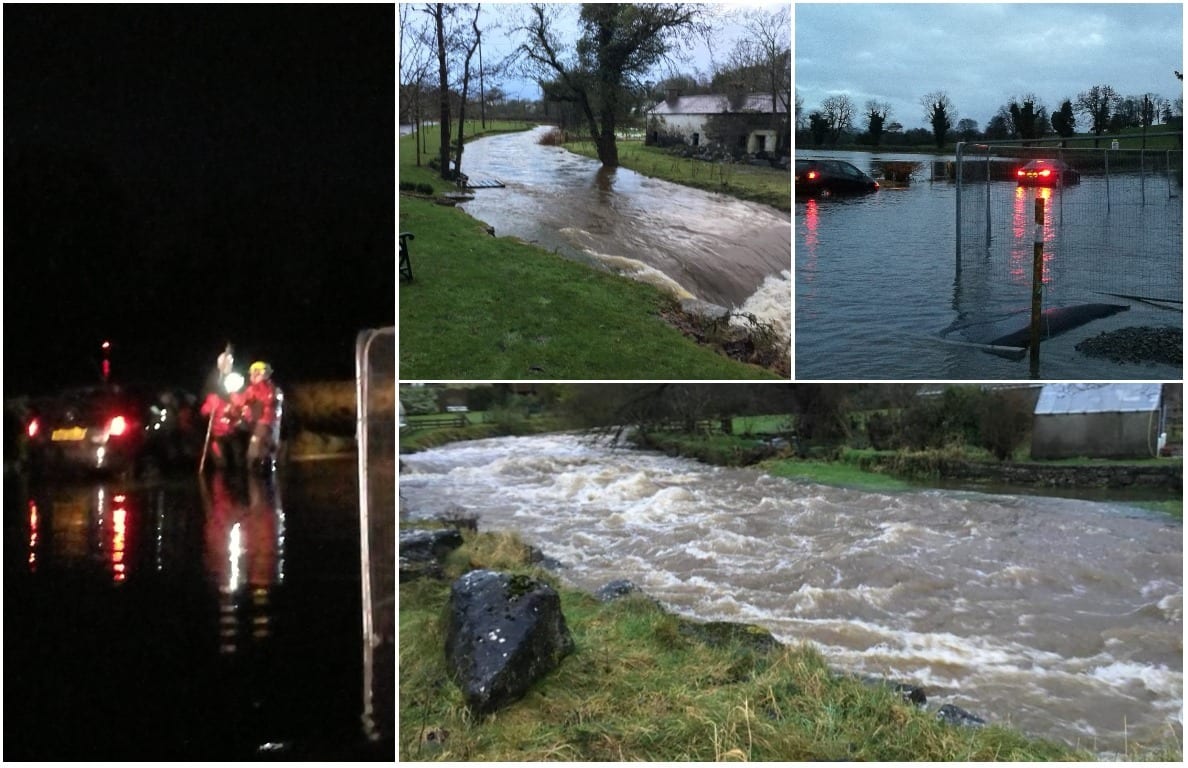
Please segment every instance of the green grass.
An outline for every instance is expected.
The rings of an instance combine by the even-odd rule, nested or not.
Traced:
[[[769,205],[783,211],[791,211],[791,171],[737,164],[725,164],[678,157],[661,148],[645,145],[641,142],[620,140],[618,144],[620,165],[645,175],[708,191],[721,193],[742,199]],[[592,141],[571,141],[564,145],[566,149],[585,156],[597,158],[597,150]]]
[[[774,459],[762,463],[763,470],[772,475],[789,479],[875,492],[890,492],[908,490],[921,486],[880,472],[869,472],[852,463],[841,461],[829,461],[786,459]]]
[[[400,229],[416,234],[411,247],[414,282],[401,281],[399,288],[400,362],[402,379],[740,379],[777,378],[775,373],[731,360],[686,338],[659,315],[673,300],[659,289],[588,267],[515,239],[490,237],[481,224],[461,211],[416,198],[400,198]]]
[[[409,582],[400,585],[400,760],[611,761],[763,760],[768,761],[853,760],[904,761],[930,760],[961,761],[1090,759],[1090,755],[996,726],[970,730],[943,725],[932,714],[905,703],[887,688],[867,685],[831,670],[819,652],[805,645],[764,650],[746,641],[747,631],[718,641],[688,630],[691,623],[666,613],[646,598],[634,597],[602,604],[583,592],[560,587],[563,611],[577,650],[518,702],[483,718],[469,712],[444,663],[443,613],[451,580],[472,568],[487,567],[552,577],[525,569],[524,548],[509,534],[467,534],[465,545],[446,559],[447,580]]]

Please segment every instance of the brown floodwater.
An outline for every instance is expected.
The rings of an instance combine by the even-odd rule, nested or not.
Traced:
[[[472,180],[498,179],[506,188],[476,190],[475,199],[460,206],[471,215],[491,225],[498,236],[511,235],[578,260],[597,264],[639,280],[660,286],[683,298],[695,298],[754,314],[790,338],[791,314],[791,215],[769,207],[654,179],[624,168],[604,169],[594,160],[537,142],[547,126],[527,132],[485,138],[466,144],[462,167]]]
[[[458,507],[479,517],[480,530],[513,530],[562,564],[559,575],[573,585],[593,590],[613,579],[629,579],[678,614],[761,624],[783,641],[813,643],[838,669],[925,685],[931,708],[951,702],[991,721],[1109,755],[1142,740],[1182,739],[1182,522],[1123,503],[956,491],[874,493],[788,481],[749,470],[718,468],[652,453],[613,449],[570,434],[461,443],[405,456],[400,480],[401,514],[406,517],[430,516]]]

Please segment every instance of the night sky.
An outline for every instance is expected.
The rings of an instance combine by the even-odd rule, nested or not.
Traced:
[[[5,397],[99,380],[99,342],[112,340],[113,377],[199,389],[225,342],[234,343],[240,367],[259,357],[273,362],[279,382],[354,376],[354,339],[360,330],[394,325],[395,179],[395,14],[394,5],[262,6],[231,4],[194,6],[4,5],[4,139],[3,344]]]

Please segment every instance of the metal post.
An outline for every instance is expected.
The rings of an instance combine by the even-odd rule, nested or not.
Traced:
[[[991,177],[990,148],[988,144],[985,146],[986,156],[986,187],[985,191],[986,199],[986,248],[988,254],[991,243],[991,223],[990,219],[991,213],[991,205],[990,201],[991,191],[991,185],[990,183]]]
[[[1039,355],[1042,313],[1043,242],[1044,202],[1037,188],[1034,205],[1035,211],[1035,225],[1033,263],[1033,275],[1029,355],[1031,379],[1039,379]]]
[[[1109,160],[1109,150],[1103,150],[1103,152],[1105,163],[1105,174],[1107,205],[1107,213],[1110,213],[1110,183]]]
[[[1141,204],[1145,206],[1145,148],[1140,150],[1140,180]]]
[[[960,273],[961,267],[961,229],[962,207],[961,195],[962,187],[962,157],[965,142],[958,142],[956,146],[956,235],[956,268],[958,273]]]

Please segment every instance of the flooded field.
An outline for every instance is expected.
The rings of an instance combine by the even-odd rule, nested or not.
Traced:
[[[835,152],[819,154],[846,160],[871,173],[876,160],[911,160],[924,163],[907,189],[886,188],[862,197],[797,201],[794,212],[796,272],[795,373],[798,379],[995,379],[1028,378],[1028,362],[989,354],[977,347],[1029,325],[1034,190],[1019,191],[1011,180],[990,183],[993,234],[989,249],[985,247],[985,221],[972,216],[988,208],[984,185],[968,188],[963,205],[963,258],[956,258],[956,191],[952,182],[929,182],[932,156]],[[1040,192],[1047,206],[1044,282],[1044,308],[1105,302],[1125,308],[1042,342],[1040,377],[1047,379],[1180,379],[1182,367],[1164,364],[1116,362],[1078,352],[1075,344],[1104,332],[1135,326],[1182,326],[1182,305],[1177,302],[1153,303],[1148,298],[1182,300],[1182,200],[1166,179],[1148,179],[1145,207],[1135,178],[1115,175],[1109,189],[1115,204],[1105,213],[1105,179],[1087,176],[1076,186]],[[981,236],[981,251],[967,247],[971,237]]]

